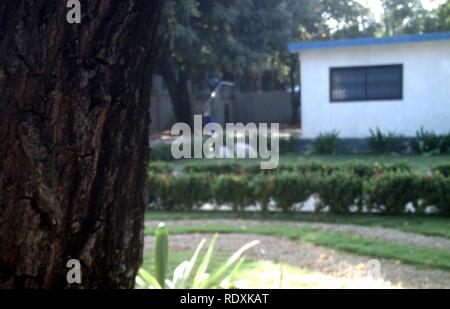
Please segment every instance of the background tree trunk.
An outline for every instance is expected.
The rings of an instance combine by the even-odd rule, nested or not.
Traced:
[[[82,24],[67,24],[66,19],[66,1],[26,0],[0,1],[0,262],[0,288],[133,288],[135,275],[142,261],[143,217],[146,205],[146,163],[148,158],[149,98],[153,65],[155,36],[162,4],[162,0],[96,0],[82,1]],[[69,285],[66,280],[66,262],[71,259],[79,259],[82,265],[82,285]]]
[[[159,66],[159,70],[166,86],[173,106],[175,117],[177,122],[181,122],[191,124],[191,102],[188,84],[189,81],[186,72],[176,68],[171,59],[165,54],[161,54],[158,62]]]
[[[290,93],[291,107],[291,124],[296,125],[300,124],[300,93],[297,93],[295,90],[296,87],[299,86],[299,82],[296,82],[295,74],[299,67],[298,59],[298,55],[295,54],[290,56],[289,78],[290,82],[291,94]]]

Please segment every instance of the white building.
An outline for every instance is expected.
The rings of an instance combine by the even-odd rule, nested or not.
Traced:
[[[303,137],[307,139],[317,137],[320,133],[338,130],[341,138],[364,138],[370,135],[369,129],[380,128],[382,132],[394,132],[412,138],[420,128],[439,133],[450,132],[450,32],[400,36],[396,37],[294,43],[289,45],[290,52],[299,54],[300,59],[302,104],[301,113]]]

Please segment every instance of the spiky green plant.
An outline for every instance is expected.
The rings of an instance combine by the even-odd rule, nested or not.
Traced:
[[[340,135],[339,131],[334,130],[331,132],[327,132],[319,134],[319,136],[313,141],[312,146],[313,153],[320,154],[335,154],[339,143],[339,135]]]
[[[393,132],[384,133],[378,128],[374,129],[376,130],[370,129],[370,136],[368,139],[368,145],[371,151],[377,154],[386,154],[393,153],[401,151],[401,143],[400,143],[402,136],[398,135]]]
[[[155,277],[143,269],[139,269],[139,273],[136,279],[136,283],[139,288],[150,289],[203,289],[224,288],[233,287],[232,276],[238,269],[244,259],[243,254],[249,249],[257,245],[259,241],[254,241],[244,246],[229,257],[227,261],[215,270],[208,272],[208,268],[217,242],[218,236],[217,234],[213,237],[207,250],[201,261],[198,262],[200,254],[207,240],[203,239],[197,247],[191,259],[183,262],[175,269],[172,279],[161,280],[167,277],[168,253],[168,230],[164,225],[160,225],[155,232],[156,241],[155,250]]]
[[[155,275],[156,279],[160,286],[164,286],[168,264],[169,256],[169,246],[168,242],[169,232],[167,228],[164,224],[160,224],[160,226],[156,229],[155,234]]]

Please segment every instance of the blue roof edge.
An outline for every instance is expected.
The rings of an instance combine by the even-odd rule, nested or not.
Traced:
[[[288,49],[290,53],[295,53],[303,50],[322,49],[340,48],[349,47],[362,46],[385,45],[420,42],[435,41],[450,40],[450,32],[434,32],[436,33],[417,34],[396,36],[377,38],[368,38],[348,39],[340,40],[318,41],[295,43],[288,44]]]

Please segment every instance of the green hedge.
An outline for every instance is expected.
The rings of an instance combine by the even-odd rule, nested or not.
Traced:
[[[192,210],[206,203],[211,201],[210,185],[212,180],[210,175],[204,174],[200,174],[184,175],[180,177],[176,177],[169,174],[161,174],[159,175],[150,173],[149,178],[149,201],[155,208],[165,210]]]
[[[417,177],[413,175],[400,173],[402,174],[390,174],[365,182],[364,196],[366,204],[370,210],[381,213],[392,214],[399,214],[403,213],[407,204],[411,202],[415,204],[420,193],[415,190]]]
[[[450,164],[443,164],[445,165],[441,165],[434,168],[433,171],[436,173],[438,173],[446,177],[450,177]]]
[[[281,165],[275,170],[261,170],[260,165],[245,165],[234,163],[206,164],[188,164],[178,168],[178,170],[172,170],[170,163],[152,163],[149,167],[149,171],[155,173],[170,173],[174,172],[187,173],[210,173],[216,175],[228,174],[237,175],[256,175],[261,174],[268,175],[272,175],[288,173],[302,174],[311,173],[320,173],[326,175],[338,172],[347,172],[363,178],[370,178],[376,175],[392,172],[406,172],[411,173],[411,168],[405,163],[397,163],[388,165],[357,163],[337,164],[314,163],[309,163]]]
[[[193,210],[206,203],[213,203],[217,205],[229,205],[236,211],[243,211],[246,207],[259,204],[263,211],[268,211],[269,205],[274,205],[282,211],[289,212],[294,210],[294,205],[302,204],[312,196],[318,197],[317,211],[327,210],[331,213],[344,214],[363,210],[379,214],[396,215],[405,213],[407,204],[412,203],[417,214],[423,214],[428,206],[435,206],[439,214],[450,215],[450,178],[437,174],[433,176],[421,176],[406,172],[391,172],[383,174],[376,174],[370,178],[357,177],[351,172],[341,171],[329,174],[313,172],[301,174],[293,173],[284,173],[272,175],[214,175],[210,173],[180,174],[161,174],[149,173],[149,192],[150,204],[152,208],[168,210]]]
[[[370,209],[376,212],[396,215],[404,213],[406,204],[413,203],[416,213],[423,214],[428,206],[432,205],[436,207],[439,213],[448,215],[450,202],[450,179],[441,175],[429,176],[419,176],[401,173],[399,174],[387,174],[382,177],[370,180],[365,182],[364,196],[366,203]]]
[[[350,213],[350,208],[353,206],[357,206],[360,211],[363,197],[363,180],[360,178],[348,173],[341,173],[343,172],[326,176],[318,177],[315,183],[315,189],[317,192],[320,199],[319,207],[318,211],[328,207],[331,213],[338,214]]]

